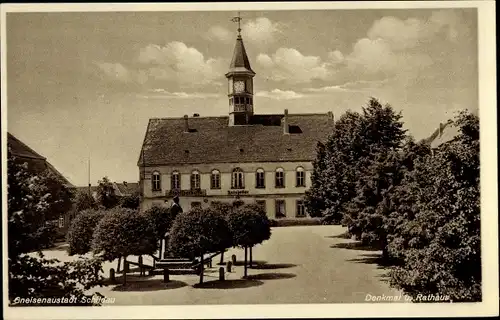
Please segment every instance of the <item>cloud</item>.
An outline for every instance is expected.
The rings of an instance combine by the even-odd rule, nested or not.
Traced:
[[[224,72],[226,66],[221,59],[209,58],[205,58],[203,54],[195,48],[189,47],[185,44],[181,42],[173,41],[164,46],[155,45],[151,44],[141,49],[139,53],[138,60],[142,65],[143,72],[141,77],[156,80],[176,82],[181,86],[188,86],[205,85],[219,79]]]
[[[242,35],[244,38],[257,43],[269,43],[274,41],[277,35],[282,33],[282,24],[274,22],[264,17],[260,17],[254,20],[251,20],[244,24],[242,28]]]
[[[257,63],[265,69],[269,78],[276,81],[285,81],[291,83],[305,83],[310,82],[315,79],[327,79],[330,74],[327,63],[322,62],[321,58],[316,56],[306,56],[299,52],[298,50],[290,48],[279,48],[275,53],[270,56],[266,54],[259,54],[257,57]]]
[[[113,80],[117,80],[121,82],[128,82],[132,80],[132,77],[130,71],[120,63],[98,62],[95,63],[100,69],[108,78]]]
[[[213,26],[209,28],[209,29],[204,36],[206,39],[211,40],[216,40],[224,42],[229,42],[235,38],[235,33],[231,32],[225,28],[217,25],[218,26]]]
[[[149,99],[197,99],[216,98],[220,96],[219,94],[215,93],[191,92],[171,92],[164,90],[166,89],[159,88],[155,89],[150,89],[147,95],[139,95],[140,98]]]
[[[304,97],[304,95],[293,91],[287,90],[273,89],[275,90],[269,91],[261,91],[257,92],[256,96],[259,97],[263,97],[278,100],[283,100],[298,99]]]
[[[360,80],[351,82],[347,82],[342,84],[330,86],[318,87],[314,87],[303,89],[307,92],[318,93],[344,92],[366,92],[376,88],[379,88],[388,83],[391,79],[388,78],[380,80]]]
[[[411,18],[403,20],[390,16],[375,21],[367,33],[367,37],[358,40],[353,46],[352,52],[346,56],[347,65],[352,69],[360,69],[370,73],[396,73],[416,71],[432,65],[434,61],[431,55],[427,53],[427,48],[433,43],[445,41],[456,42],[459,33],[458,28],[458,18],[454,12],[449,10],[434,11],[428,19],[421,19]]]

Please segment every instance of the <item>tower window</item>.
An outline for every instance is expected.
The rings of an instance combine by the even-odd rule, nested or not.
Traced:
[[[278,188],[283,188],[284,186],[284,171],[282,168],[278,168],[275,173],[275,187]]]
[[[211,189],[220,189],[220,172],[217,170],[213,170],[211,174]]]
[[[252,100],[253,100],[251,96],[249,99],[249,104],[253,104]]]
[[[298,167],[296,170],[296,186],[299,187],[305,187],[305,172],[303,168],[302,167]]]
[[[180,176],[179,172],[175,171],[172,173],[171,180],[171,188],[172,190],[176,189],[180,189],[181,185],[180,184]]]
[[[265,188],[265,173],[263,169],[258,169],[256,172],[256,188]]]
[[[196,170],[191,173],[191,189],[193,190],[200,189],[200,173]]]
[[[238,168],[235,168],[232,173],[232,188],[235,189],[243,189],[244,187],[244,178],[242,169]]]
[[[155,191],[160,191],[161,189],[161,178],[160,173],[155,171],[152,175],[152,190]]]
[[[236,105],[240,104],[240,97],[235,97],[234,100],[235,98],[235,103]]]

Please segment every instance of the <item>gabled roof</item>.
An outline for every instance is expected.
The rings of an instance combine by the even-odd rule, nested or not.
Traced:
[[[7,133],[8,137],[8,141],[7,142],[10,149],[10,150],[14,156],[18,157],[36,159],[42,160],[46,160],[46,158],[42,156],[29,147],[10,133]]]
[[[453,121],[449,120],[445,123],[440,123],[439,127],[427,138],[422,140],[433,149],[438,147],[442,144],[452,140],[459,134],[459,129],[453,125]]]
[[[17,158],[27,162],[36,163],[36,165],[29,166],[30,170],[38,172],[40,171],[47,170],[57,176],[60,181],[66,186],[71,188],[74,187],[70,181],[62,174],[51,164],[45,158],[29,147],[10,133],[8,133],[8,139],[7,143],[11,153]]]
[[[127,195],[131,195],[135,193],[139,192],[139,184],[137,183],[125,182],[125,181],[122,183],[114,183],[114,184],[120,193],[120,194],[124,196]]]
[[[255,73],[251,68],[249,60],[244,46],[243,41],[240,35],[238,35],[235,46],[229,72],[248,72]]]
[[[252,125],[238,126],[228,126],[228,116],[188,118],[189,132],[185,132],[185,123],[183,118],[172,118],[150,119],[139,159],[138,166],[149,165],[163,165],[234,162],[263,162],[286,161],[310,161],[314,159],[317,142],[326,140],[332,129],[334,121],[330,114],[288,114],[288,122],[292,132],[302,132],[285,134],[281,124],[283,115],[254,115],[251,120]]]

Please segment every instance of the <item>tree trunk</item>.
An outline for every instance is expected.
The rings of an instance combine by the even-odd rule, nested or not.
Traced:
[[[123,277],[124,283],[122,284],[126,285],[126,281],[127,271],[128,271],[126,266],[127,262],[126,260],[126,256],[124,256],[124,264]]]
[[[120,272],[121,258],[120,256],[117,264],[117,272],[116,270],[117,273]]]
[[[203,283],[204,267],[203,258],[203,254],[201,254],[200,257],[200,264],[199,268],[200,276],[200,282],[198,283],[202,284]]]
[[[244,251],[244,278],[248,277],[247,276],[247,256],[248,250],[247,246],[245,246]]]
[[[249,264],[250,268],[252,268],[253,260],[253,247],[252,245],[249,249],[250,251]]]
[[[218,264],[222,265],[224,262],[223,263],[224,257],[224,251],[221,251],[220,263]]]

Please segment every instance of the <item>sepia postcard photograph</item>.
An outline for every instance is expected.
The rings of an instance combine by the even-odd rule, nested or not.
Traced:
[[[173,3],[116,4],[1,4],[1,106],[3,277],[3,306],[5,319],[178,319],[459,316],[499,316],[495,8],[494,1],[372,2]]]

